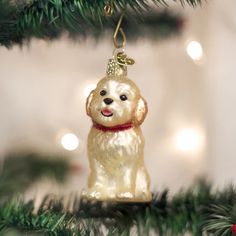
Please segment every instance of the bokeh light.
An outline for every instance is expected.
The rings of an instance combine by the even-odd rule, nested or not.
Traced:
[[[203,133],[199,130],[190,128],[186,128],[177,132],[175,138],[175,142],[178,150],[182,151],[183,152],[196,152],[201,151],[204,145],[204,141],[205,142]]]
[[[69,151],[73,151],[78,148],[79,144],[79,140],[77,136],[75,134],[71,133],[66,133],[68,134],[64,134],[61,138],[61,144],[63,148]]]
[[[192,41],[188,43],[187,46],[186,50],[188,55],[189,55],[189,57],[193,59],[195,61],[197,61],[201,59],[203,55],[203,51],[202,47],[200,43],[196,41]]]

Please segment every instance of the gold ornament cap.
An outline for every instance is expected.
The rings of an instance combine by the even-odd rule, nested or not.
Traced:
[[[116,53],[113,54],[113,58],[109,59],[106,74],[108,76],[127,76],[127,67],[128,65],[132,65],[136,62],[131,58],[128,58],[126,54],[125,55],[123,51]]]

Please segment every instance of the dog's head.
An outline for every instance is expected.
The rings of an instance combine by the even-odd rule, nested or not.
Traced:
[[[102,79],[97,85],[96,89],[92,91],[87,99],[86,105],[86,109],[87,113],[92,119],[95,123],[108,127],[110,127],[127,123],[132,122],[136,126],[141,124],[145,118],[147,111],[147,104],[145,100],[141,97],[140,92],[137,86],[129,79],[122,77],[109,76]]]

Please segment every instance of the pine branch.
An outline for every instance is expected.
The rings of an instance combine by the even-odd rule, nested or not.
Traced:
[[[142,33],[141,29],[145,27],[146,36],[154,35],[152,37],[167,36],[174,32],[179,32],[182,20],[181,17],[158,11],[145,0],[119,0],[113,1],[114,9],[114,13],[111,17],[107,17],[104,13],[104,7],[108,1],[106,0],[89,1],[79,0],[59,0],[15,1],[0,0],[0,44],[8,47],[15,43],[20,44],[34,37],[46,39],[54,39],[60,37],[61,33],[66,32],[74,38],[78,36],[82,37],[91,36],[95,37],[102,36],[106,29],[114,29],[114,25],[121,11],[126,7],[126,26],[125,31],[131,36],[135,38],[139,37]],[[194,7],[201,4],[203,0],[173,0],[171,1],[179,2],[183,5],[188,4]],[[168,5],[164,0],[152,0],[157,5]],[[139,26],[141,22],[143,27]],[[163,29],[164,26],[164,31],[158,29]],[[134,28],[139,30],[132,30]]]
[[[25,190],[42,177],[46,177],[55,179],[60,182],[62,182],[67,174],[69,169],[69,165],[63,158],[59,157],[57,159],[46,156],[34,154],[34,153],[23,153],[19,154],[10,154],[7,156],[5,158],[4,164],[0,173],[0,202],[11,197],[18,193],[24,192]]]
[[[75,209],[75,213],[63,212],[62,202],[53,200],[46,210],[43,202],[38,215],[32,215],[33,202],[25,204],[17,199],[1,206],[0,211],[0,233],[10,229],[18,235],[21,233],[33,233],[37,232],[46,235],[104,235],[104,231],[108,235],[150,235],[150,232],[160,235],[183,235],[188,232],[195,236],[204,235],[231,236],[232,224],[234,224],[236,219],[236,190],[230,186],[223,190],[213,193],[210,185],[204,182],[200,182],[196,187],[181,192],[172,198],[168,197],[167,190],[155,195],[151,203],[143,204],[139,203],[115,203],[93,202],[81,201],[79,209]]]
[[[231,236],[233,231],[233,226],[235,227],[234,230],[234,235],[236,232],[236,189],[234,186],[230,185],[222,191],[217,193],[217,201],[212,202],[208,207],[208,211],[205,217],[204,224],[204,229],[209,232],[216,236]]]

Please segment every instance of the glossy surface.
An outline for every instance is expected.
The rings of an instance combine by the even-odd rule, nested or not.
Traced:
[[[145,101],[141,96],[138,88],[132,81],[125,77],[115,76],[107,76],[99,82],[96,89],[88,96],[86,107],[87,113],[92,119],[94,123],[107,127],[111,127],[124,124],[131,122],[134,126],[129,129],[123,131],[113,132],[105,132],[94,127],[92,127],[88,137],[88,154],[90,167],[91,171],[88,182],[88,189],[83,192],[83,196],[88,199],[122,201],[150,201],[151,199],[149,176],[145,167],[143,158],[144,140],[140,127],[147,113],[147,105]],[[109,98],[111,102],[107,105],[103,100]],[[122,100],[121,97],[123,95],[127,96],[127,100]]]

